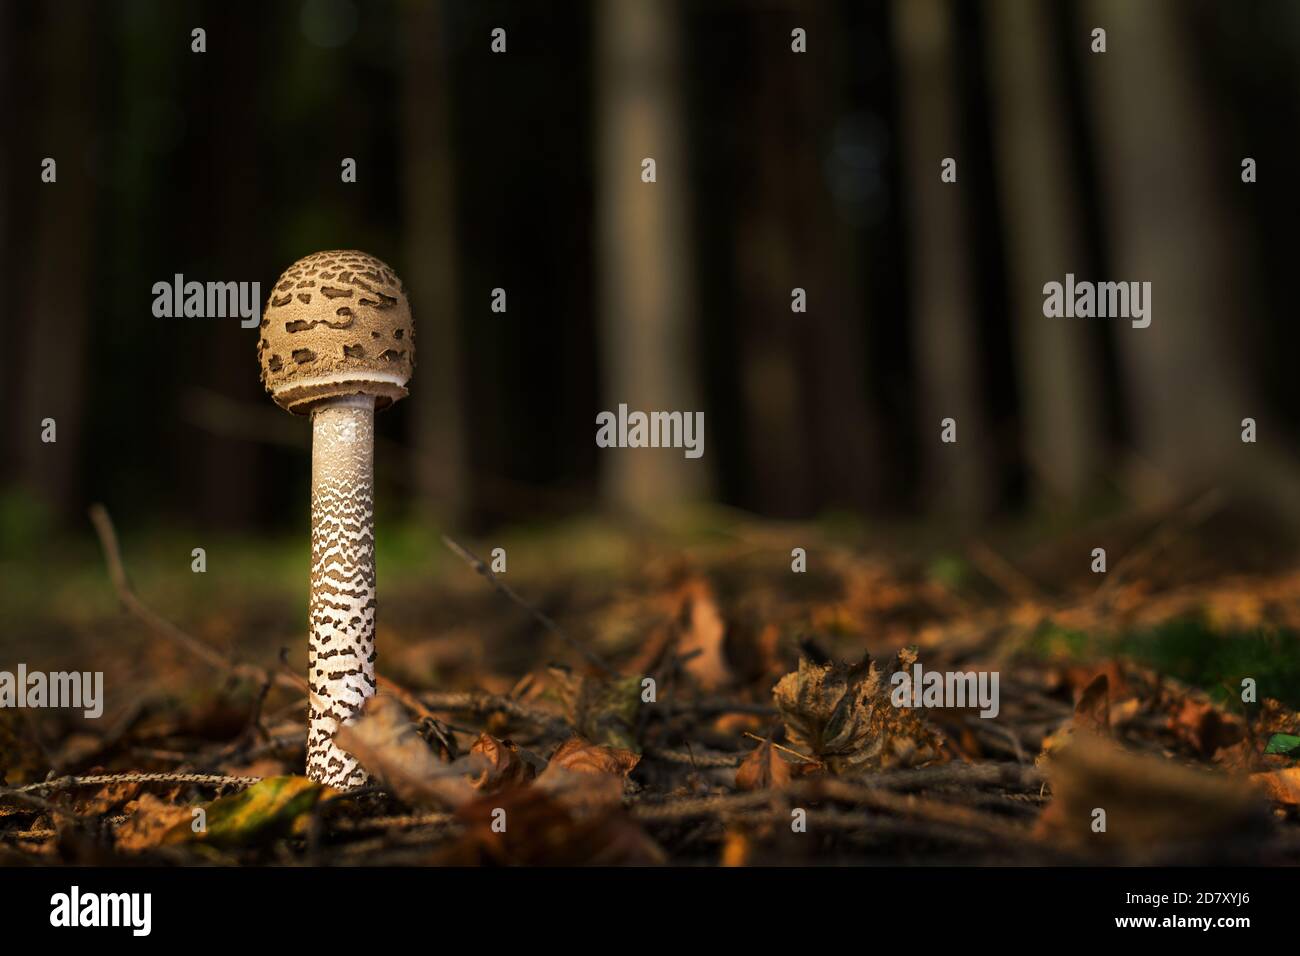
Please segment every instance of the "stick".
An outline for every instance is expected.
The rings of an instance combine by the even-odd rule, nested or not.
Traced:
[[[313,706],[324,707],[324,702],[313,692],[302,676],[289,672],[282,654],[280,669],[270,672],[255,665],[234,662],[156,613],[136,596],[131,586],[123,564],[114,525],[106,509],[101,504],[94,504],[88,511],[101,543],[112,583],[123,606],[161,636],[178,644],[208,664],[222,671],[263,685],[273,683],[307,694]]]
[[[617,672],[586,646],[568,634],[551,618],[527,602],[496,576],[489,566],[466,548],[446,535],[442,535],[443,543],[482,576],[497,590],[528,613],[549,632],[563,640],[580,653],[590,664],[609,677],[617,676]]]
[[[814,764],[820,766],[820,761],[792,749],[776,743],[771,740],[771,736],[764,738],[747,731],[743,735],[760,743],[769,743],[773,748],[796,758],[801,762]]]
[[[84,786],[100,786],[130,783],[162,783],[203,785],[221,788],[231,786],[245,788],[262,781],[260,777],[246,777],[212,774],[152,772],[129,772],[116,774],[102,774],[82,776],[67,776],[14,788],[0,788],[0,796],[27,794],[43,791],[73,789]]]
[[[427,692],[420,695],[420,700],[432,711],[464,712],[482,716],[498,711],[513,717],[541,725],[544,729],[567,734],[569,729],[562,719],[548,712],[504,696],[478,691],[468,692]]]
[[[94,504],[89,510],[89,516],[95,528],[103,550],[111,581],[119,599],[126,610],[141,620],[156,633],[188,650],[193,655],[216,669],[263,684],[272,681],[299,690],[305,689],[305,684],[282,672],[276,672],[274,676],[257,666],[235,663],[153,611],[135,595],[123,564],[113,521],[102,504]]]

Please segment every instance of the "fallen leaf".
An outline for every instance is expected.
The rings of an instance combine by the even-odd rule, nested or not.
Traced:
[[[791,765],[779,755],[770,738],[761,743],[748,755],[738,768],[735,777],[735,784],[738,789],[748,791],[772,789],[779,789],[787,785],[792,778]]]
[[[160,846],[170,831],[183,824],[190,827],[195,819],[192,806],[174,805],[145,792],[123,809],[131,816],[114,830],[114,845],[117,850],[129,853],[139,852]]]
[[[837,662],[822,665],[801,658],[797,671],[784,676],[772,691],[792,744],[817,756],[833,773],[842,774],[893,766],[917,766],[943,757],[941,736],[929,726],[910,708],[893,706],[888,679],[868,657],[856,664]],[[901,651],[898,656],[898,667],[907,668],[916,660],[914,651]]]
[[[677,596],[679,604],[675,617],[679,625],[678,655],[685,659],[684,668],[703,689],[712,691],[730,682],[732,675],[726,658],[724,644],[727,629],[710,585],[702,578],[693,578],[682,587]]]
[[[74,805],[79,813],[91,816],[101,816],[123,807],[136,797],[140,791],[140,783],[111,783],[101,787],[89,797],[75,801]]]
[[[1086,686],[1080,696],[1074,711],[1074,726],[1076,730],[1084,730],[1103,736],[1110,736],[1110,684],[1108,674],[1103,672],[1096,675]]]
[[[1241,739],[1242,730],[1235,721],[1228,718],[1209,701],[1201,701],[1188,697],[1183,699],[1177,712],[1169,718],[1167,725],[1176,736],[1190,745],[1199,755],[1210,755],[1221,747],[1229,746]]]
[[[483,796],[461,807],[456,814],[465,831],[452,846],[436,855],[435,862],[454,865],[545,865],[549,866],[662,864],[666,859],[662,850],[620,806],[604,807],[583,815],[549,793],[530,786]]]
[[[640,756],[629,750],[598,745],[576,736],[563,743],[550,758],[547,768],[559,767],[569,771],[585,773],[605,773],[625,777],[636,767],[640,760]]]
[[[319,803],[337,796],[339,791],[322,785],[302,776],[283,776],[260,781],[239,793],[219,798],[205,806],[206,828],[196,833],[192,827],[192,813],[169,830],[162,842],[169,845],[191,842],[203,842],[221,845],[245,845],[285,835],[291,832],[296,824]]]
[[[443,765],[410,720],[404,707],[394,698],[385,694],[378,694],[367,701],[360,715],[340,729],[336,737],[337,746],[353,755],[373,775],[402,800],[413,805],[431,804],[453,808],[473,798],[474,790],[462,775],[467,771],[479,772],[483,758],[472,755],[460,763]]]
[[[1265,754],[1279,754],[1283,755],[1300,754],[1300,736],[1282,733],[1272,735],[1265,750]]]
[[[611,680],[573,673],[564,668],[552,666],[550,673],[555,692],[561,702],[566,720],[578,735],[598,744],[631,749],[636,747],[636,721],[641,702],[641,678],[636,676]]]
[[[1262,787],[1271,799],[1276,802],[1292,806],[1300,806],[1300,767],[1292,767],[1280,770],[1251,774],[1251,780]]]
[[[1158,852],[1160,846],[1214,841],[1263,829],[1268,821],[1256,792],[1243,779],[1196,769],[1156,756],[1131,753],[1112,741],[1087,732],[1078,732],[1068,746],[1060,749],[1045,766],[1053,799],[1036,824],[1037,835],[1060,840],[1081,849],[1105,847],[1139,855]],[[1105,811],[1105,831],[1095,831],[1097,809]]]
[[[726,834],[719,864],[725,867],[741,867],[746,866],[752,854],[751,842],[749,836],[744,832],[734,829],[729,829]]]
[[[1071,719],[1045,738],[1035,764],[1040,767],[1071,743],[1076,733],[1081,731],[1103,737],[1111,737],[1111,724],[1109,702],[1109,674],[1103,671],[1094,675],[1079,695]]]
[[[621,804],[625,779],[641,758],[630,751],[596,745],[577,736],[563,743],[552,756],[542,774],[537,777],[536,785],[573,809],[587,810]]]
[[[518,747],[511,740],[500,740],[486,733],[481,733],[477,741],[472,745],[470,753],[481,758],[485,763],[482,773],[470,781],[476,789],[490,791],[521,784],[532,778],[535,772],[533,767],[520,756]]]

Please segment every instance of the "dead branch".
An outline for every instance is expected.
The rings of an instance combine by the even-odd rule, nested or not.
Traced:
[[[497,590],[518,606],[526,611],[549,632],[563,640],[579,653],[594,667],[609,677],[617,676],[617,672],[585,645],[568,634],[551,618],[527,602],[505,583],[501,581],[488,565],[466,548],[446,535],[442,535],[442,540],[449,549],[467,563],[482,576]]]
[[[70,775],[14,788],[0,788],[0,797],[41,792],[74,789],[85,786],[102,786],[135,783],[193,784],[219,788],[234,787],[246,788],[262,781],[260,777],[246,777],[211,774],[153,772],[129,772],[125,773],[78,776]]]
[[[218,670],[261,684],[273,681],[300,691],[306,689],[306,683],[278,670],[273,676],[265,670],[254,665],[235,663],[152,610],[137,597],[131,585],[123,563],[116,533],[111,517],[103,505],[95,503],[89,510],[89,516],[100,540],[112,584],[123,607],[157,634],[187,650],[193,655]]]

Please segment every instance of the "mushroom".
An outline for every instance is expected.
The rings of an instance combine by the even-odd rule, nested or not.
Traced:
[[[311,779],[343,790],[365,785],[368,776],[356,759],[336,746],[334,736],[375,692],[375,639],[376,595],[373,465],[374,413],[405,397],[414,362],[414,329],[404,287],[393,271],[380,260],[359,251],[327,251],[304,257],[289,267],[275,283],[261,321],[258,348],[262,382],[277,404],[294,414],[312,416],[310,628],[309,659],[310,714],[306,772]]]

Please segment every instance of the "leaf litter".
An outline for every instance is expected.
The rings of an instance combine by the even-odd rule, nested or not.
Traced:
[[[751,545],[689,559],[652,560],[614,587],[594,588],[557,576],[532,581],[531,594],[546,601],[545,627],[499,596],[460,587],[421,599],[455,607],[457,639],[481,642],[473,654],[443,655],[437,677],[399,672],[340,733],[339,742],[371,772],[372,786],[342,794],[301,777],[305,731],[301,690],[271,664],[233,666],[214,694],[200,663],[170,645],[143,657],[178,693],[143,693],[110,732],[0,711],[0,862],[312,863],[432,865],[929,862],[1300,862],[1300,713],[1274,696],[1243,704],[1215,687],[1189,684],[1157,664],[1105,650],[1119,608],[1126,626],[1231,618],[1234,625],[1289,632],[1300,625],[1300,574],[1179,584],[1132,578],[1100,593],[1062,585],[1042,591],[959,588],[828,543],[819,570],[805,578],[770,569],[770,554]],[[983,720],[973,708],[895,708],[890,677],[919,659],[928,670],[998,669],[1003,676],[1000,714]],[[417,647],[444,634],[432,625],[386,634],[393,660],[423,661]],[[1092,657],[1051,647],[1058,635],[1098,634]],[[419,618],[421,600],[397,597],[395,618]],[[492,671],[483,661],[532,658],[514,672]],[[572,650],[580,640],[601,657],[602,667]],[[793,810],[805,811],[806,831],[791,830]],[[1230,690],[1249,674],[1223,673]]]

